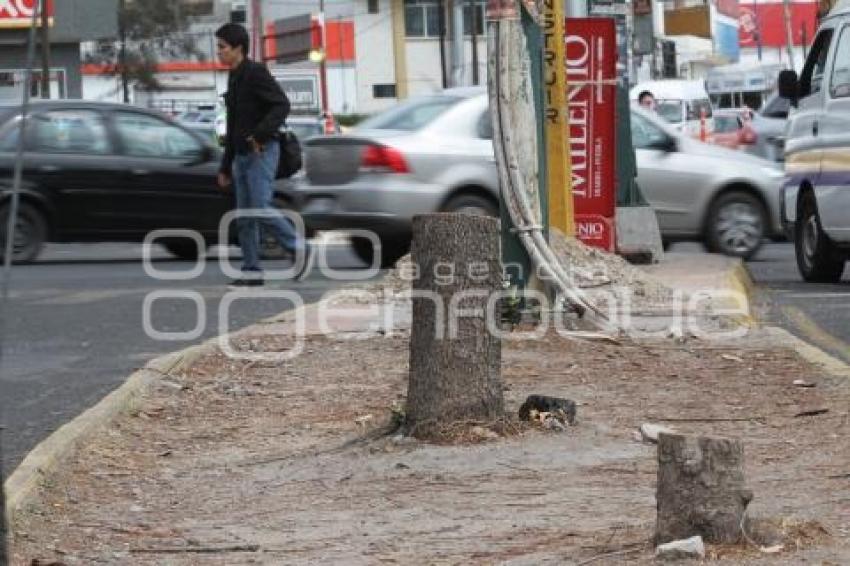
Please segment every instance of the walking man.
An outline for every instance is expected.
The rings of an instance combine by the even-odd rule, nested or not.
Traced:
[[[280,245],[298,260],[298,251],[304,251],[303,259],[296,275],[297,280],[304,279],[312,267],[313,251],[310,245],[297,233],[291,222],[284,218],[272,205],[273,187],[280,154],[278,131],[289,113],[290,105],[286,96],[264,65],[250,60],[247,56],[250,40],[247,30],[238,24],[229,23],[216,30],[218,60],[230,68],[225,104],[227,111],[227,128],[225,142],[225,151],[217,182],[222,189],[234,185],[237,210],[266,211],[266,215],[240,217],[237,221],[239,241],[243,256],[242,277],[231,284],[236,287],[255,287],[264,285],[263,272],[259,261],[261,224],[270,230]]]

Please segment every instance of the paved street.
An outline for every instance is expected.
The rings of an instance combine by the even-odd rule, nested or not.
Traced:
[[[760,290],[761,318],[769,323],[781,326],[833,355],[850,363],[850,268],[846,268],[842,281],[836,285],[804,283],[797,271],[793,245],[788,243],[766,245],[754,261],[749,263],[749,268]]]
[[[7,339],[0,371],[0,422],[6,427],[2,437],[5,469],[10,472],[30,449],[61,425],[98,401],[148,360],[218,335],[218,309],[228,281],[211,253],[203,273],[194,280],[161,282],[148,277],[143,269],[141,246],[117,244],[49,246],[37,264],[13,267],[10,308],[6,316]],[[206,323],[201,337],[191,341],[157,341],[146,336],[142,325],[143,300],[149,292],[161,289],[195,290],[205,299]],[[164,332],[190,331],[196,322],[196,306],[188,300],[163,299],[153,305],[151,321],[154,328]],[[234,302],[230,320],[232,328],[239,328],[292,307],[286,301],[262,298]],[[315,275],[303,283],[269,283],[266,288],[298,290],[305,302],[312,302],[340,284]],[[344,247],[328,245],[328,264],[343,270],[362,265]],[[170,259],[167,253],[156,251],[154,266],[164,271],[189,270],[193,264]],[[266,262],[266,269],[286,269],[288,262]]]

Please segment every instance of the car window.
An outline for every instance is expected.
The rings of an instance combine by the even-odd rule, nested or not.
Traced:
[[[439,116],[461,100],[455,97],[443,96],[437,96],[413,100],[399,105],[387,111],[362,122],[356,129],[361,130],[377,129],[386,130],[418,131],[426,126]]]
[[[740,120],[737,116],[723,115],[716,115],[714,118],[714,133],[728,133],[737,131],[741,126]]]
[[[100,155],[110,154],[111,149],[108,134],[102,115],[98,111],[66,109],[41,112],[32,116],[28,123],[27,147],[31,151],[46,153],[58,153]]]
[[[834,52],[834,60],[830,84],[830,95],[834,98],[841,98],[850,97],[850,26],[845,26],[842,30],[836,45]]]
[[[491,114],[488,108],[483,113],[478,122],[477,129],[477,135],[482,139],[493,140],[493,128]]]
[[[14,118],[12,122],[0,136],[0,152],[15,152],[17,149],[17,144],[18,142],[20,129],[19,124],[19,118]]]
[[[669,135],[665,132],[635,112],[631,112],[631,119],[632,141],[635,149],[652,149],[657,148],[667,142]]]
[[[802,72],[800,83],[800,97],[804,98],[820,91],[830,45],[833,33],[833,29],[825,29],[819,33],[813,45]]]
[[[292,123],[287,125],[295,134],[299,140],[305,140],[315,136],[323,134],[323,128],[320,122],[316,121],[315,123]]]
[[[675,124],[682,122],[683,108],[683,102],[680,100],[669,100],[666,99],[658,101],[655,110],[658,115],[666,121]]]
[[[790,109],[790,99],[779,97],[778,95],[770,98],[765,104],[761,111],[761,115],[768,118],[772,118],[787,119]]]
[[[688,120],[700,120],[704,111],[705,113],[705,118],[711,118],[713,114],[712,108],[710,100],[706,98],[706,99],[695,100],[687,102],[688,114]]]
[[[115,125],[126,154],[135,157],[152,157],[174,159],[184,159],[197,155],[202,149],[201,143],[192,135],[176,126],[156,117],[139,113],[119,112],[115,114]]]

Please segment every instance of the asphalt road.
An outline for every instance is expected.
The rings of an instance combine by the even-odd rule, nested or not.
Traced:
[[[846,267],[842,281],[837,284],[816,284],[803,282],[797,271],[793,245],[788,243],[766,245],[748,266],[759,290],[760,318],[767,323],[783,327],[800,337],[850,364],[850,264]]]
[[[158,281],[145,273],[141,246],[117,244],[51,245],[36,264],[13,267],[9,308],[5,314],[6,340],[0,367],[0,422],[4,427],[2,439],[4,469],[8,474],[39,441],[117,388],[135,370],[159,355],[178,350],[219,334],[218,308],[229,283],[212,253],[200,276],[186,281]],[[200,337],[191,340],[161,341],[147,336],[143,323],[143,304],[147,294],[161,289],[195,291],[203,297],[207,320]],[[151,307],[151,325],[160,332],[187,332],[197,325],[197,306],[188,300],[160,299]],[[234,302],[229,321],[233,330],[292,308],[285,299],[257,298]],[[266,288],[296,290],[307,304],[342,284],[315,274],[302,283],[282,282],[267,283]],[[327,264],[342,270],[363,267],[345,246],[327,245]],[[172,260],[166,252],[154,251],[152,267],[167,272],[190,270],[194,263]],[[286,260],[265,263],[266,269],[284,269],[290,265]],[[238,258],[233,256],[233,266],[238,269]]]

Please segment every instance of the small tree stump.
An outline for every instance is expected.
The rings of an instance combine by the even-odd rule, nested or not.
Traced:
[[[677,434],[660,433],[658,440],[657,512],[656,543],[664,543],[699,535],[707,542],[718,543],[737,543],[742,535],[741,525],[747,507],[753,496],[751,491],[745,487],[743,443],[739,440],[717,438],[693,437]]]
[[[502,274],[499,223],[495,218],[462,214],[429,214],[415,217],[413,224],[412,263],[419,268],[419,277],[413,283],[412,326],[410,344],[410,365],[406,415],[406,422],[411,433],[420,438],[428,438],[457,421],[488,421],[503,417],[504,409],[501,375],[501,338],[488,330],[486,313],[490,296],[501,290]],[[482,296],[462,295],[458,293],[475,291]],[[451,313],[453,303],[457,312]]]

